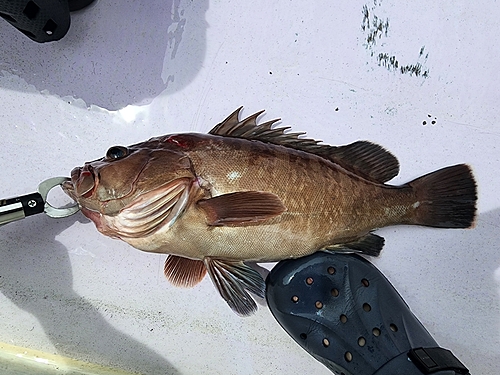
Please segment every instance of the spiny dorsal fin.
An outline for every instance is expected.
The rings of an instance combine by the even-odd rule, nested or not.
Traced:
[[[242,138],[256,140],[303,150],[302,147],[310,147],[317,146],[319,148],[323,146],[316,145],[320,142],[312,139],[297,138],[305,133],[304,132],[298,133],[284,133],[291,127],[272,128],[272,125],[281,120],[276,119],[260,124],[256,124],[257,117],[265,111],[260,111],[240,121],[238,116],[242,108],[241,106],[222,122],[209,131],[209,134],[237,138]],[[310,152],[310,150],[304,150]]]
[[[209,134],[227,137],[250,139],[283,146],[318,155],[339,165],[349,171],[374,182],[383,183],[395,177],[399,172],[399,164],[396,157],[382,147],[367,141],[359,141],[349,145],[337,147],[319,144],[317,140],[299,137],[305,134],[304,132],[290,133],[285,133],[290,127],[271,128],[280,119],[276,119],[257,125],[257,117],[265,111],[258,112],[240,121],[238,116],[242,108],[241,106],[219,124],[209,131]]]

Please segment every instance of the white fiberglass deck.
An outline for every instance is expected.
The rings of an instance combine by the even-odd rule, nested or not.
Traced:
[[[399,158],[402,173],[391,183],[399,184],[445,166],[465,162],[472,165],[479,185],[478,220],[474,230],[442,230],[412,227],[390,227],[377,232],[386,238],[385,250],[375,264],[386,274],[436,340],[462,360],[474,374],[493,375],[500,373],[500,179],[499,77],[500,51],[496,37],[500,9],[485,1],[444,4],[434,1],[402,2],[262,1],[100,1],[73,16],[70,31],[62,41],[39,46],[7,24],[0,21],[1,182],[0,199],[34,191],[41,180],[68,174],[73,167],[102,156],[110,145],[135,143],[157,135],[186,131],[205,132],[242,104],[245,116],[265,108],[264,120],[281,117],[282,123],[331,144],[346,144],[362,138],[383,145]],[[0,227],[0,342],[145,374],[327,374],[331,373],[293,342],[275,321],[265,306],[250,318],[239,318],[220,298],[208,278],[193,289],[178,289],[168,284],[162,273],[165,256],[143,253],[119,241],[104,237],[80,213],[67,219],[54,220],[42,215]]]

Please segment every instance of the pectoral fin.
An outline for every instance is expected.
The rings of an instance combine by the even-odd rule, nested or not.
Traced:
[[[362,237],[351,242],[340,244],[336,244],[330,245],[325,247],[324,250],[328,250],[336,252],[359,252],[366,255],[373,256],[379,256],[385,242],[384,238],[379,236],[372,233],[370,233]]]
[[[265,289],[265,282],[258,272],[241,262],[216,259],[206,257],[203,261],[215,286],[224,300],[226,301],[233,311],[242,316],[249,316],[257,310],[257,305],[247,290],[262,298],[264,297]]]
[[[217,226],[232,225],[236,226],[251,223],[257,223],[277,216],[287,210],[277,195],[268,192],[252,191],[245,191],[226,194],[199,201],[198,206],[206,212],[208,225]]]
[[[166,277],[173,285],[183,287],[192,287],[200,282],[205,276],[207,271],[204,263],[200,260],[195,260],[177,256],[169,255],[166,260],[164,268],[164,273]]]

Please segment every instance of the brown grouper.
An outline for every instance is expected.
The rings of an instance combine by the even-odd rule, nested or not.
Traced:
[[[239,108],[207,134],[191,133],[166,135],[126,147],[113,145],[103,158],[86,163],[72,171],[71,178],[63,187],[67,194],[77,201],[83,213],[94,222],[100,232],[110,237],[122,239],[134,247],[144,251],[169,254],[165,264],[165,275],[173,284],[188,287],[199,283],[208,272],[216,288],[234,311],[241,315],[249,315],[258,308],[247,291],[263,297],[265,285],[261,275],[243,262],[268,262],[301,257],[319,250],[359,252],[377,257],[385,241],[372,231],[378,228],[399,224],[410,224],[446,228],[468,228],[474,224],[477,197],[476,186],[470,167],[464,164],[443,168],[400,186],[386,184],[399,173],[399,163],[393,155],[380,146],[366,141],[360,141],[341,147],[325,145],[311,139],[300,138],[301,133],[285,133],[286,128],[272,128],[276,120],[260,124],[255,121],[261,112],[239,121]]]

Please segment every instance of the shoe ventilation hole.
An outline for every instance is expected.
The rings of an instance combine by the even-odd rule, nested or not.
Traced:
[[[368,287],[369,286],[369,282],[368,280],[364,278],[364,279],[361,280],[361,282],[364,287]]]
[[[44,27],[43,26],[43,31],[48,35],[52,35],[56,29],[57,27],[57,25],[53,20],[49,19],[46,23]]]
[[[353,356],[351,352],[347,351],[344,356],[344,357],[347,362],[351,362],[353,360]]]
[[[391,331],[396,332],[398,331],[398,327],[394,324],[390,324],[390,327]]]
[[[340,314],[340,321],[345,324],[347,321],[348,320],[346,315],[342,314],[341,316]]]
[[[333,267],[328,267],[327,271],[328,273],[328,274],[332,275],[336,273],[336,269]]]
[[[35,18],[38,14],[40,10],[40,9],[33,1],[29,1],[25,7],[23,11],[23,13],[27,18],[31,20]]]
[[[365,312],[369,312],[371,311],[371,307],[368,303],[364,303],[363,305],[363,309]]]
[[[312,285],[314,281],[315,280],[311,277],[308,277],[306,280],[306,284],[308,285]]]
[[[339,290],[335,288],[331,290],[331,295],[335,297],[339,296]]]
[[[295,295],[293,296],[292,296],[291,300],[293,301],[291,302],[297,303],[299,301],[299,297]]]
[[[325,337],[322,341],[322,343],[325,348],[328,347],[329,347],[330,343],[328,339],[326,338]]]
[[[361,347],[365,346],[366,342],[366,339],[363,337],[359,337],[358,340],[358,345]]]
[[[304,340],[307,339],[307,334],[305,333],[301,333],[300,336],[300,338]]]
[[[372,332],[374,336],[379,337],[381,333],[381,330],[378,328],[373,328]]]
[[[315,305],[317,309],[321,309],[323,307],[323,303],[320,301],[316,301]]]
[[[7,21],[12,23],[16,23],[17,21],[11,16],[7,14],[3,13],[0,12],[0,17],[1,17]]]

